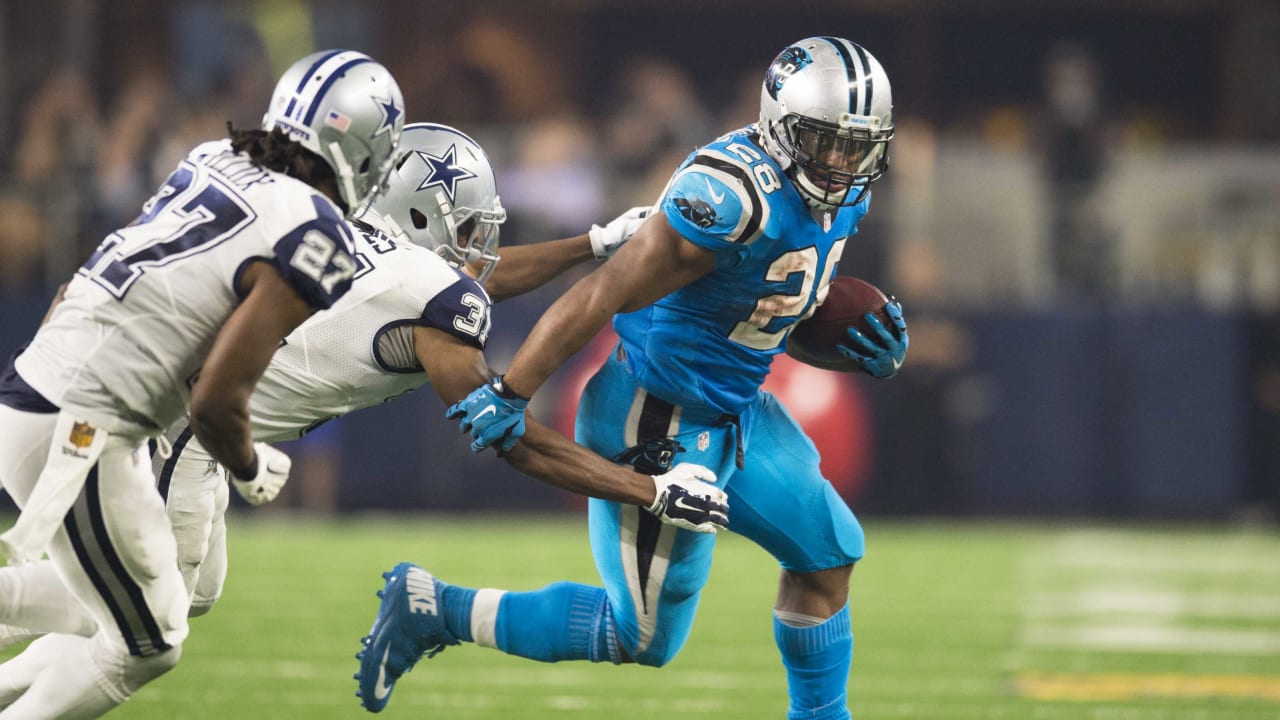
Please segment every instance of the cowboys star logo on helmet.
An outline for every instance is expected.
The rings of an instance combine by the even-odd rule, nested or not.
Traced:
[[[498,260],[499,228],[507,217],[497,195],[493,169],[482,148],[471,138],[455,128],[431,123],[415,123],[405,126],[399,147],[400,160],[391,173],[386,192],[377,196],[371,208],[391,230],[391,235],[431,249],[454,265],[472,264],[479,282],[483,282]]]
[[[478,177],[475,173],[467,168],[458,165],[456,158],[456,145],[451,145],[442,156],[435,156],[420,150],[413,151],[429,166],[429,173],[416,190],[422,191],[432,186],[439,186],[444,189],[450,202],[455,202],[457,187],[457,183],[461,180]]]
[[[311,54],[295,62],[278,80],[268,112],[263,117],[262,129],[269,131],[278,128],[325,161],[334,173],[343,210],[351,216],[382,187],[397,158],[396,150],[403,125],[403,99],[398,85],[385,67],[363,53],[349,50],[328,50]]]
[[[393,99],[387,99],[375,97],[373,99],[383,114],[383,118],[382,122],[372,135],[375,137],[385,132],[394,131],[396,123],[402,112]]]

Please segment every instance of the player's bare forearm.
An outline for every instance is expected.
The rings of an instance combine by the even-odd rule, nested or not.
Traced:
[[[655,488],[651,478],[609,461],[531,418],[526,418],[527,431],[515,448],[504,456],[512,465],[526,474],[554,486],[574,493],[634,504],[651,505],[655,498]],[[437,394],[448,406],[463,399],[471,390],[489,380],[493,374],[486,364],[481,350],[437,328],[414,327],[415,352]]]
[[[254,463],[249,411],[249,397],[283,338],[309,316],[310,308],[269,264],[259,262],[251,265],[242,276],[243,287],[248,287],[247,297],[232,314],[218,334],[192,391],[190,418],[192,431],[212,456],[238,476],[244,476]]]
[[[594,257],[588,235],[584,234],[578,236],[528,245],[505,247],[500,250],[501,259],[485,284],[485,289],[493,300],[497,302],[525,293],[540,287],[570,268]]]
[[[505,377],[506,386],[525,397],[531,397],[553,372],[594,337],[615,313],[638,310],[703,276],[714,268],[714,255],[686,240],[673,230],[662,215],[654,215],[646,221],[627,244],[623,245],[612,258],[577,283],[548,309],[517,353]]]
[[[625,466],[611,462],[585,447],[574,442],[560,433],[539,423],[531,417],[526,417],[526,432],[514,448],[504,456],[511,465],[526,474],[566,491],[596,498],[647,507],[653,504],[656,496],[655,484],[650,476],[636,472]]]

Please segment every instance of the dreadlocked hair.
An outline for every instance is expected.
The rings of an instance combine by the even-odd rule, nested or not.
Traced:
[[[247,154],[253,164],[288,175],[315,187],[327,179],[336,182],[335,175],[327,162],[292,139],[278,127],[268,131],[257,129],[237,129],[228,121],[227,127],[233,151]]]

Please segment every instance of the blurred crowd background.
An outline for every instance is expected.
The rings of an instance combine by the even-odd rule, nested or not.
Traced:
[[[257,126],[278,73],[306,52],[335,46],[365,50],[390,68],[404,89],[408,120],[450,123],[476,137],[491,155],[508,220],[503,244],[520,244],[577,234],[627,208],[654,201],[672,171],[694,147],[757,118],[761,79],[773,56],[795,39],[826,34],[848,37],[874,53],[892,78],[897,129],[888,176],[874,188],[871,212],[847,250],[840,272],[866,278],[902,299],[911,328],[912,348],[902,375],[886,382],[826,373],[782,360],[769,384],[815,436],[828,474],[859,514],[1274,519],[1280,508],[1280,42],[1280,5],[1270,0],[871,0],[867,2],[748,0],[383,1],[7,0],[0,2],[0,181],[0,341],[6,354],[31,335],[51,296],[108,231],[127,223],[187,149],[237,126]],[[325,511],[370,509],[557,509],[577,502],[515,474],[492,456],[472,457],[429,389],[332,424],[290,448],[299,461],[283,507]],[[578,273],[497,308],[489,361],[500,371],[543,309]],[[574,393],[610,340],[604,336],[536,398],[534,412],[570,429]]]

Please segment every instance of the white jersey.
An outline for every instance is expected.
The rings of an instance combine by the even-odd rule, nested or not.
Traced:
[[[242,298],[237,295],[238,278],[251,261],[269,261],[309,306],[326,309],[348,290],[356,270],[352,231],[334,202],[299,180],[255,166],[224,141],[200,145],[183,160],[133,223],[107,237],[68,285],[64,299],[14,364],[22,379],[52,404],[75,413],[112,433],[157,434],[183,415],[189,403],[191,386],[218,332]]]
[[[362,223],[356,235],[358,273],[350,291],[327,311],[312,316],[285,339],[251,396],[250,407],[254,439],[272,442],[297,438],[329,419],[381,403],[418,388],[428,381],[414,351],[413,326],[425,326],[443,330],[482,350],[490,328],[490,300],[479,285],[431,251],[414,244],[392,240],[382,232]]]

